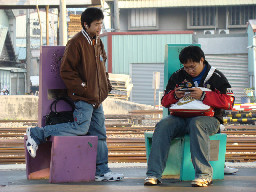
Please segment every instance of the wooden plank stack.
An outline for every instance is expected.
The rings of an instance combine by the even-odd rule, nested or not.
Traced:
[[[69,19],[70,17],[70,21],[68,23],[68,36],[69,40],[71,38],[82,29],[80,17],[82,16],[80,15],[78,15],[70,14]]]
[[[111,83],[112,87],[112,91],[109,93],[109,97],[112,97],[118,99],[127,100],[129,99],[131,90],[132,90],[133,84],[131,83],[131,79],[129,75],[123,74],[115,74],[109,73],[109,79]]]

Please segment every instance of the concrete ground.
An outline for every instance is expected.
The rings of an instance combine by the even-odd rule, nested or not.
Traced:
[[[79,183],[69,183],[51,184],[46,180],[27,180],[26,175],[25,166],[20,166],[0,165],[0,191],[7,192],[51,192],[82,191],[91,192],[89,191],[98,192],[117,192],[121,191],[128,192],[132,191],[141,192],[147,191],[151,192],[172,191],[186,192],[190,191],[219,192],[239,192],[243,191],[248,192],[256,192],[256,167],[245,167],[239,168],[239,170],[236,174],[232,175],[225,175],[224,180],[214,180],[214,184],[206,188],[199,188],[191,187],[190,182],[181,182],[177,180],[163,180],[163,184],[156,186],[144,186],[143,181],[145,177],[146,169],[146,165],[126,166],[125,167],[119,166],[110,166],[113,172],[117,172],[124,173],[125,177],[124,181],[114,182],[101,182]]]

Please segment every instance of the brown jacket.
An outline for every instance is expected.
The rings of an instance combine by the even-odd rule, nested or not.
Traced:
[[[95,107],[98,107],[106,98],[111,88],[105,68],[106,55],[102,41],[99,39],[97,40],[95,45],[90,44],[90,42],[85,37],[82,32],[79,32],[67,43],[61,64],[60,74],[68,90],[68,95],[72,100],[77,101],[81,100],[91,104]]]

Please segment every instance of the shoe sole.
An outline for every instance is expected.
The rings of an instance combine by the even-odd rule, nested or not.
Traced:
[[[158,183],[145,182],[144,185],[149,186],[154,186],[158,184]]]
[[[157,180],[153,179],[150,179],[146,181],[145,180],[144,185],[152,186],[157,185],[161,183],[157,178]]]
[[[108,181],[112,182],[116,181],[120,181],[124,178],[122,176],[121,178],[115,179],[110,178],[108,179],[104,178],[100,179],[95,179],[96,182],[105,181],[107,182]]]
[[[234,172],[230,173],[224,173],[225,175],[229,175],[236,174],[238,172]]]
[[[212,181],[208,183],[193,183],[191,184],[193,188],[194,187],[209,187],[207,186],[212,185]]]

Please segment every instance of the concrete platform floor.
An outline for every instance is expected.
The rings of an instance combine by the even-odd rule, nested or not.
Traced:
[[[156,192],[170,191],[177,192],[191,192],[195,191],[214,192],[239,192],[243,191],[248,192],[256,192],[256,168],[239,168],[239,170],[236,174],[232,175],[225,175],[225,180],[215,180],[213,184],[206,188],[199,188],[191,187],[190,182],[181,182],[177,180],[163,180],[163,184],[156,186],[144,186],[143,181],[145,177],[146,169],[145,167],[130,167],[126,168],[112,168],[112,171],[117,172],[124,173],[126,178],[122,181],[116,182],[101,182],[79,183],[70,183],[52,184],[48,183],[48,180],[26,180],[26,173],[24,169],[0,169],[0,191],[3,192],[63,192],[70,191],[81,192],[79,191],[88,192],[92,191],[95,192],[129,192],[131,191],[142,192],[146,191],[151,192],[155,191]]]

